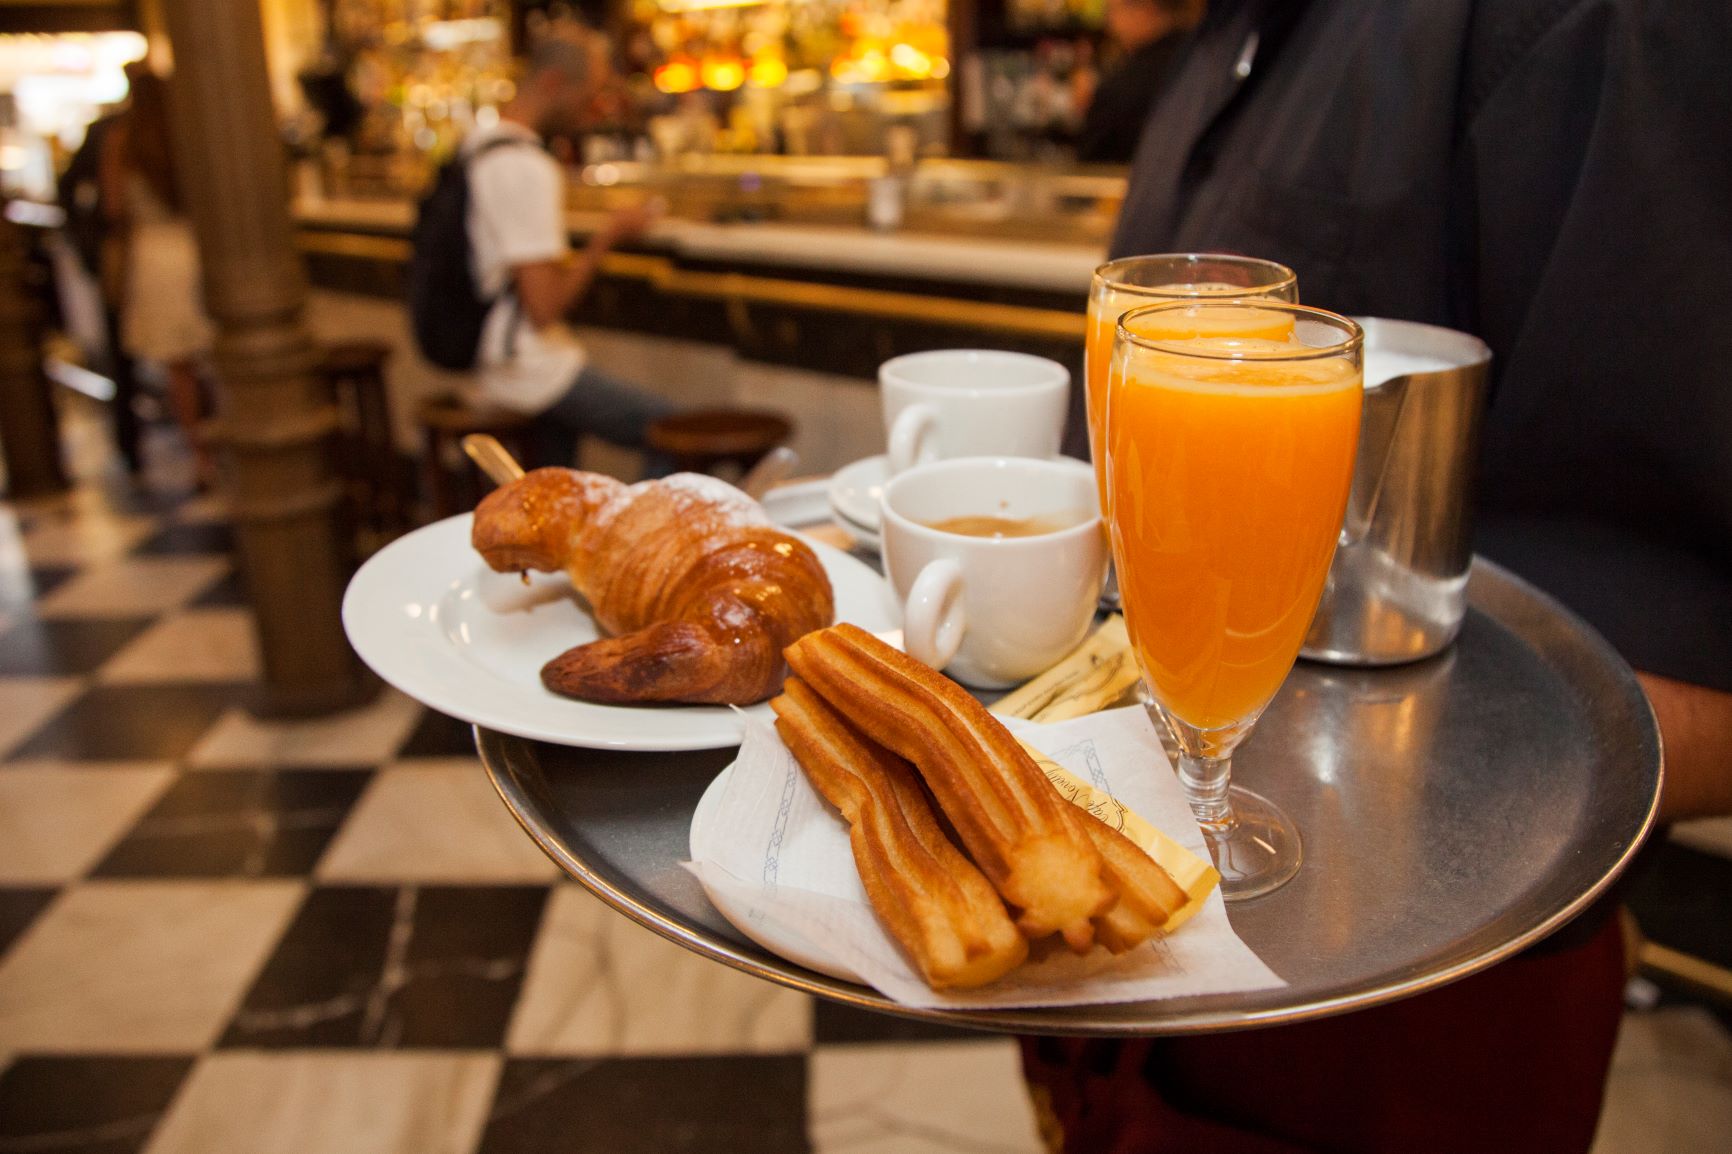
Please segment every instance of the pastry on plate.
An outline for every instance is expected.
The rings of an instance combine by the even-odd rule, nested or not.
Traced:
[[[685,473],[629,486],[606,476],[558,467],[534,470],[483,498],[475,513],[471,543],[495,571],[565,571],[608,636],[568,650],[549,661],[540,672],[544,686],[555,692],[593,702],[616,704],[670,702],[742,705],[761,701],[775,693],[787,673],[782,651],[801,636],[831,624],[835,612],[831,585],[818,557],[803,541],[772,526],[760,504],[720,479]]]

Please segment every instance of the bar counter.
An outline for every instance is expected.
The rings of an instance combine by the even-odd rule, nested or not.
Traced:
[[[819,205],[795,198],[770,203],[769,210],[806,219],[718,220],[683,216],[681,202],[649,232],[604,259],[599,277],[572,316],[599,366],[692,403],[770,404],[789,410],[803,428],[795,443],[808,467],[829,470],[882,448],[872,381],[882,360],[930,348],[981,346],[1021,350],[1061,361],[1080,381],[1086,288],[1106,246],[1101,213],[1020,217],[1014,226],[984,219],[979,204],[910,210],[907,227],[889,232],[838,222],[835,197]],[[303,197],[292,206],[297,238],[314,290],[311,322],[326,340],[362,336],[386,340],[397,350],[389,376],[400,441],[411,447],[413,402],[455,383],[414,354],[401,307],[415,206],[408,199]],[[607,216],[591,189],[577,186],[568,220],[574,245],[581,245]],[[722,216],[739,210],[709,203],[700,210]]]

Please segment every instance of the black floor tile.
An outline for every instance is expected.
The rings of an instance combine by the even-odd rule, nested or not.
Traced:
[[[169,524],[134,549],[134,555],[230,554],[234,548],[234,534],[226,523]]]
[[[142,1150],[194,1061],[192,1057],[28,1056],[16,1059],[0,1077],[0,1151],[53,1152],[57,1154],[130,1154]]]
[[[19,567],[0,566],[0,608],[13,609],[26,607],[77,573],[78,569],[72,566],[47,566]]]
[[[754,1154],[788,1154],[810,1150],[806,1132],[806,1063],[803,1055],[593,1060],[509,1060],[505,1066],[478,1154],[608,1154],[750,1151]]]
[[[1725,967],[1732,967],[1732,860],[1665,841],[1644,850],[1646,860],[1634,874],[1624,897],[1645,936],[1659,943]]]
[[[153,618],[102,618],[46,619],[25,615],[0,636],[0,676],[69,676],[93,673],[106,661],[152,624]]]
[[[0,956],[4,955],[10,944],[20,936],[55,896],[56,891],[52,889],[0,887]]]
[[[496,1047],[502,1043],[546,898],[546,887],[403,888],[331,887],[312,891],[226,1031],[220,1044],[232,1047],[381,1046],[426,1047]]]
[[[242,575],[238,569],[231,569],[221,580],[203,592],[190,603],[190,607],[206,608],[250,607],[251,603]]]
[[[368,769],[341,771],[200,771],[183,774],[96,868],[95,876],[211,877],[216,876],[303,876],[309,874],[372,775]]]
[[[472,728],[469,723],[463,722],[428,708],[398,755],[403,758],[424,757],[472,757],[477,755]]]
[[[861,1010],[819,998],[814,1002],[813,1037],[816,1044],[946,1041],[979,1041],[986,1035],[977,1031],[961,1029],[936,1023]]]
[[[171,512],[196,494],[190,489],[159,489],[122,473],[104,475],[97,483],[108,509],[116,513],[136,515],[163,515]]]
[[[12,750],[12,758],[51,757],[75,760],[181,760],[226,709],[245,701],[250,686],[214,683],[197,685],[97,685],[43,725],[24,745]]]

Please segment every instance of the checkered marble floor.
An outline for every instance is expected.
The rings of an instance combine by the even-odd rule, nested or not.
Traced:
[[[0,1151],[471,1154],[673,1151],[1027,1152],[1041,1149],[1010,1041],[845,1010],[723,969],[639,929],[560,877],[496,802],[462,726],[389,692],[351,715],[290,725],[257,721],[241,707],[259,661],[219,503],[157,495],[100,473],[65,498],[0,508]],[[1732,1134],[1732,1042],[1705,1011],[1632,1019],[1603,1151],[1693,1149],[1696,1134]]]

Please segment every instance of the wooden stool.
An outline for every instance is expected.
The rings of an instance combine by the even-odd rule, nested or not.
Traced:
[[[481,433],[493,435],[521,462],[529,465],[528,436],[533,418],[503,409],[471,406],[456,397],[442,397],[421,404],[416,415],[423,434],[425,485],[435,518],[443,518],[474,507],[482,494],[477,472],[460,449],[465,435]]]
[[[353,341],[333,344],[326,348],[320,369],[338,407],[341,423],[337,446],[339,467],[345,482],[354,525],[359,533],[374,537],[377,545],[399,534],[409,526],[410,489],[393,438],[384,369],[392,350],[381,342]]]
[[[740,474],[746,472],[771,450],[786,441],[793,434],[793,425],[787,418],[774,412],[737,409],[711,409],[680,412],[653,422],[646,431],[646,443],[650,449],[669,457],[679,471],[709,473],[724,465],[734,465]]]

